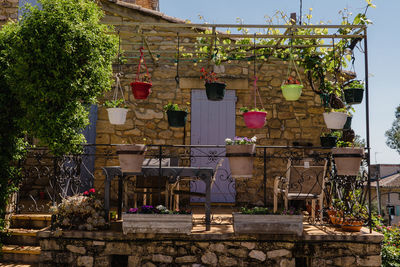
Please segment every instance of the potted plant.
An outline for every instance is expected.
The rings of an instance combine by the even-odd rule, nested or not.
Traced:
[[[359,104],[361,103],[363,99],[364,87],[364,82],[357,80],[353,80],[344,85],[344,94],[345,102],[349,105],[355,104]]]
[[[105,101],[104,106],[107,108],[108,116],[110,123],[116,125],[122,125],[125,123],[128,110],[125,104],[123,99],[117,99],[119,100],[115,100]]]
[[[243,112],[243,116],[245,123],[248,128],[254,129],[258,129],[263,127],[266,121],[267,112],[264,109],[260,109],[256,108],[250,109],[246,107],[243,107],[239,109],[241,110],[239,111]]]
[[[151,91],[152,84],[150,80],[150,76],[147,74],[144,75],[144,76],[140,78],[138,76],[134,82],[130,83],[131,88],[135,99],[147,99]]]
[[[168,103],[168,104],[164,106],[164,110],[167,114],[169,126],[174,127],[184,127],[186,122],[187,114],[188,114],[186,110],[181,109],[177,104]]]
[[[354,176],[358,175],[362,158],[364,155],[364,148],[358,147],[353,147],[353,143],[351,142],[338,141],[335,148],[332,149],[332,155],[335,161],[336,171],[338,175],[343,175]]]
[[[323,112],[323,117],[326,125],[328,129],[343,129],[344,126],[346,122],[348,115],[346,108],[336,109],[332,109],[328,108],[324,114]]]
[[[336,144],[337,140],[342,136],[341,132],[337,131],[328,131],[330,132],[325,132],[321,134],[320,138],[321,146],[324,147],[329,147],[331,148],[336,146]]]
[[[190,234],[192,229],[192,213],[189,211],[179,210],[181,211],[170,211],[165,207],[160,205],[155,208],[152,206],[142,206],[140,209],[134,208],[129,209],[128,212],[122,214],[122,228],[124,234],[135,233],[169,233]]]
[[[146,145],[142,144],[121,144],[116,147],[120,165],[122,171],[125,172],[129,172],[140,173],[142,169],[142,165],[143,163],[146,150],[147,150]]]
[[[257,139],[255,136],[250,139],[246,137],[235,137],[233,140],[229,138],[225,138],[226,148],[226,157],[228,157],[231,171],[231,178],[251,178],[253,171],[253,166],[255,151],[255,144]]]
[[[287,101],[295,101],[299,99],[301,95],[303,86],[298,80],[290,76],[288,78],[281,87],[282,93],[284,97]]]
[[[233,225],[235,234],[276,234],[280,235],[285,234],[289,234],[301,236],[303,232],[303,217],[302,213],[292,208],[286,211],[279,213],[274,213],[267,208],[259,207],[252,208],[241,208],[240,213],[233,213]]]
[[[223,82],[218,82],[218,78],[216,76],[215,72],[211,71],[212,72],[208,72],[203,68],[202,67],[200,71],[202,74],[200,78],[205,80],[205,84],[207,99],[213,101],[219,101],[223,100],[225,93],[226,84]]]

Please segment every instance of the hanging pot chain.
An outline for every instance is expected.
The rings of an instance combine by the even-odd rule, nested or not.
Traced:
[[[264,107],[262,101],[257,85],[258,78],[256,74],[256,33],[254,33],[254,45],[253,49],[254,65],[254,81],[253,85],[254,89],[254,104],[256,109],[257,107],[256,99],[257,95],[258,95],[262,109],[264,109]]]
[[[176,67],[177,65],[176,72],[175,80],[176,82],[176,89],[179,89],[180,84],[179,73],[179,69],[180,53],[180,44],[179,31],[177,34],[177,54]]]

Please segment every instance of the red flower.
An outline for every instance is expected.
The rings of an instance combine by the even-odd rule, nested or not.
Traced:
[[[85,196],[89,195],[89,193],[90,192],[86,191],[82,194]]]
[[[95,193],[95,189],[93,188],[92,187],[89,191],[89,193]]]

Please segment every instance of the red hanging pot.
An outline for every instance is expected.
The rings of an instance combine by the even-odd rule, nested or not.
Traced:
[[[245,123],[248,128],[254,129],[258,129],[263,127],[266,121],[266,117],[267,113],[266,112],[256,111],[249,111],[243,114],[243,115]]]
[[[150,80],[150,76],[148,70],[145,60],[143,52],[143,47],[142,47],[138,50],[140,50],[140,58],[139,62],[135,81],[130,84],[135,99],[147,99],[151,91],[152,84]],[[142,61],[144,65],[146,70],[146,74],[148,78],[148,82],[144,82],[140,81],[140,71],[141,65]]]
[[[150,83],[135,81],[130,84],[135,99],[147,99],[151,91],[152,84]]]

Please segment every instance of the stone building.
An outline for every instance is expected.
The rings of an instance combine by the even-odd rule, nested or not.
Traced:
[[[124,75],[121,80],[125,95],[128,100],[129,110],[126,123],[118,127],[109,123],[106,109],[99,106],[96,127],[96,143],[101,150],[101,144],[142,143],[145,137],[147,144],[169,145],[192,144],[224,145],[225,136],[216,138],[214,133],[222,130],[216,127],[234,129],[228,136],[257,136],[258,140],[257,145],[268,146],[291,146],[295,143],[319,146],[320,133],[325,127],[322,115],[323,111],[320,97],[311,90],[304,76],[302,78],[305,88],[299,101],[287,101],[283,98],[280,86],[287,77],[288,63],[279,59],[257,62],[256,67],[258,80],[257,84],[263,106],[268,111],[266,127],[259,129],[248,129],[238,108],[254,106],[253,74],[254,68],[253,62],[231,60],[213,68],[220,78],[227,83],[228,115],[222,112],[210,113],[214,106],[207,106],[198,112],[197,108],[205,92],[203,81],[199,79],[201,67],[207,67],[207,63],[182,61],[179,65],[179,74],[180,82],[178,87],[175,80],[178,71],[175,63],[163,60],[163,54],[155,60],[151,56],[152,51],[159,51],[176,49],[176,37],[157,35],[158,29],[141,29],[156,35],[143,39],[137,34],[138,28],[131,22],[160,23],[185,23],[184,20],[173,18],[157,11],[146,9],[126,1],[111,1],[101,0],[101,5],[106,14],[104,23],[114,25],[121,39],[121,47],[129,61],[121,66]],[[135,79],[135,74],[138,63],[138,43],[148,44],[145,50],[146,60],[153,83],[152,91],[147,100],[135,100],[128,84]],[[263,203],[262,194],[263,173],[261,160],[257,160],[255,179],[248,180],[238,187],[239,181],[234,188],[234,202],[242,202]],[[190,102],[188,118],[185,129],[168,127],[167,116],[163,112],[163,106],[169,102],[184,105]],[[282,174],[287,162],[283,159],[275,162],[271,159],[268,165],[267,194],[267,201],[272,200],[272,177]],[[111,160],[96,159],[95,188],[101,188],[104,183],[101,168],[105,165],[117,165],[119,161],[115,158]],[[184,43],[194,42],[189,38],[181,38]],[[209,116],[209,121],[200,120],[200,116]],[[269,149],[267,155],[272,155],[275,150]],[[257,96],[258,108],[262,107]],[[119,66],[115,65],[113,70],[118,71]],[[113,93],[109,93],[106,98],[111,98]],[[215,121],[224,122],[223,126]],[[224,118],[230,115],[232,119]],[[164,33],[169,29],[163,29]],[[197,129],[201,129],[201,135]]]

